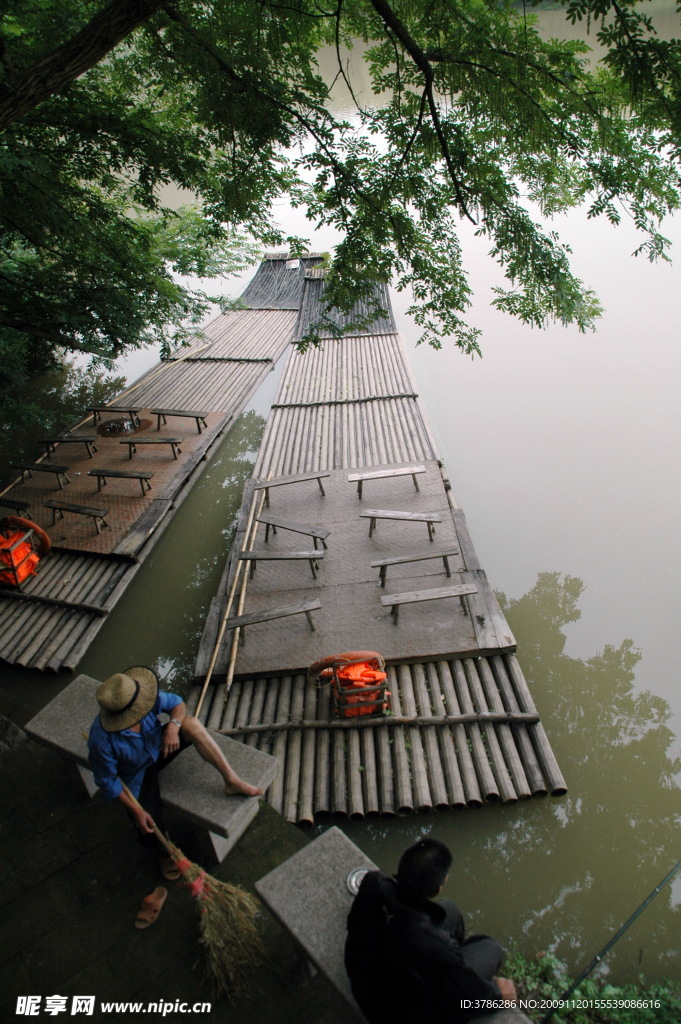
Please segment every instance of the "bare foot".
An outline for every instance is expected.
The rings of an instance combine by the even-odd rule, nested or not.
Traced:
[[[225,791],[227,795],[236,795],[259,796],[265,791],[261,788],[254,786],[235,776],[230,783],[225,783]]]

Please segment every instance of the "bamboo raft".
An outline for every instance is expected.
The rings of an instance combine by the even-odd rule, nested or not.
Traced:
[[[0,590],[0,660],[33,669],[58,672],[75,668],[168,524],[218,447],[217,443],[294,338],[303,287],[303,272],[318,260],[314,255],[285,277],[286,289],[276,287],[276,274],[259,286],[257,294],[241,301],[250,308],[236,309],[215,318],[186,346],[171,354],[113,400],[111,410],[164,408],[178,410],[200,409],[209,415],[208,426],[199,437],[192,422],[185,420],[182,428],[186,448],[179,460],[147,457],[143,468],[154,470],[153,489],[145,498],[137,480],[110,482],[96,504],[109,507],[109,527],[99,537],[81,515],[61,521],[55,531],[42,501],[55,497],[51,481],[13,481],[1,492],[9,498],[26,500],[36,521],[53,538],[60,537],[49,557],[42,562],[38,576],[30,578],[19,591]],[[102,451],[121,450],[116,440],[100,441],[97,462],[89,460],[81,445],[59,446],[58,462],[65,464],[73,478],[63,496],[82,505],[91,505],[96,485],[86,472],[93,466],[102,464]],[[90,416],[72,428],[70,436],[94,433]],[[141,467],[145,457],[138,454],[133,463],[120,463],[121,470]],[[155,428],[156,418],[146,413],[150,430]],[[164,432],[177,433],[177,419]],[[271,265],[283,267],[281,259]]]
[[[515,654],[515,641],[486,579],[437,452],[390,310],[386,289],[377,290],[385,315],[367,332],[328,341],[303,355],[292,349],[276,395],[250,486],[246,489],[235,540],[204,630],[189,707],[209,725],[277,757],[282,767],[266,799],[291,822],[312,822],[317,815],[334,814],[357,818],[564,794],[567,789]],[[379,581],[366,575],[371,539],[359,540],[354,519],[381,494],[398,494],[400,503],[375,500],[380,508],[416,507],[426,499],[442,513],[446,548],[456,542],[455,572],[463,582],[479,581],[486,605],[473,606],[468,632],[461,614],[454,629],[452,611],[414,615],[402,653],[388,664],[389,715],[344,720],[334,717],[329,689],[309,682],[305,669],[312,661],[341,649],[367,648],[381,651],[399,632],[378,610]],[[257,525],[265,497],[254,482],[317,472],[327,473],[322,497],[313,485],[277,488],[276,515],[331,530],[318,580],[283,567],[263,583],[259,572],[252,582],[238,553],[263,548],[263,528]],[[250,627],[248,645],[239,646],[239,630],[224,630],[227,618],[274,605],[293,592],[307,600],[318,596],[322,611],[315,613],[315,631],[270,622]],[[427,483],[415,495],[411,482],[375,481],[361,506],[347,480],[348,470],[424,463]],[[307,272],[298,327],[299,337],[322,306],[323,274]],[[391,568],[391,583],[409,581],[408,590],[441,584],[429,563]],[[381,555],[404,555],[405,536],[381,528]],[[342,632],[324,616],[325,601],[352,631],[354,642],[333,646]],[[348,600],[337,599],[347,582],[353,586]],[[346,557],[333,564],[334,542]]]

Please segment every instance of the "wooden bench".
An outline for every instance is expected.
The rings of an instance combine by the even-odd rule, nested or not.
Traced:
[[[131,407],[129,408],[115,407],[108,405],[89,407],[85,411],[92,413],[93,419],[93,425],[102,419],[102,413],[105,412],[120,415],[129,415],[132,424],[135,428],[140,425],[140,420],[138,414],[142,409],[139,407]]]
[[[371,567],[375,568],[379,568],[379,577],[381,589],[385,587],[387,567],[394,565],[403,564],[424,560],[429,560],[438,558],[442,558],[444,567],[447,577],[451,577],[451,573],[448,558],[459,553],[458,549],[451,548],[447,550],[428,553],[421,553],[395,557],[378,560],[371,562]]]
[[[43,503],[43,507],[48,508],[52,510],[52,526],[54,526],[57,518],[63,519],[66,512],[87,516],[92,518],[96,527],[97,533],[101,534],[102,527],[108,527],[109,525],[105,518],[109,510],[105,509],[89,507],[52,500],[49,500]]]
[[[325,542],[330,533],[328,530],[313,526],[301,524],[287,520],[278,518],[266,513],[257,517],[256,521],[265,524],[266,528],[265,533],[265,543],[267,543],[270,528],[275,535],[277,529],[285,530],[313,537],[314,548],[317,549],[317,541],[319,540],[323,548],[327,547]]]
[[[233,629],[240,628],[240,643],[245,644],[245,627],[249,625],[278,619],[299,614],[305,614],[311,630],[316,631],[312,618],[311,612],[321,608],[321,602],[317,599],[304,601],[293,605],[282,606],[272,609],[266,609],[261,611],[243,615],[235,616],[226,620],[225,625],[226,629]]]
[[[81,436],[75,435],[73,436],[61,436],[53,438],[44,438],[41,443],[46,444],[46,454],[48,458],[54,453],[56,453],[56,444],[73,444],[80,443],[86,445],[88,456],[93,459],[93,453],[98,450],[96,444],[97,436]]]
[[[317,481],[322,496],[326,496],[321,480],[331,476],[331,471],[309,473],[299,474],[267,480],[260,480],[255,482],[254,487],[255,490],[265,489],[265,501],[268,508],[270,507],[269,490],[273,487],[281,486],[315,480]]]
[[[20,512],[24,518],[31,520],[33,518],[29,511],[30,507],[30,504],[21,500],[0,497],[0,507],[11,509],[16,512]]]
[[[425,522],[428,529],[429,540],[432,542],[434,537],[434,523],[438,523],[442,522],[442,514],[435,512],[409,512],[393,510],[386,510],[372,509],[359,513],[360,517],[365,518],[370,518],[369,538],[373,533],[378,519],[383,519],[413,522]]]
[[[62,478],[67,484],[71,482],[67,471],[68,467],[51,465],[44,463],[35,463],[33,464],[26,464],[14,465],[14,468],[20,471],[22,483],[24,483],[25,473],[30,477],[34,471],[51,473],[55,475],[58,481],[60,489],[63,489],[64,485]]]
[[[100,491],[102,486],[106,485],[108,478],[138,479],[140,483],[143,497],[151,488],[150,479],[154,476],[154,472],[144,471],[127,471],[108,469],[94,468],[88,471],[88,475],[97,478],[98,485],[97,490]]]
[[[172,410],[166,409],[151,409],[149,414],[157,416],[157,430],[160,430],[161,424],[161,420],[165,425],[167,417],[178,417],[191,418],[195,419],[197,428],[199,435],[202,431],[202,425],[207,428],[206,417],[207,413],[195,411]]]
[[[414,483],[415,489],[419,491],[418,482],[416,478],[417,474],[422,474],[426,472],[425,466],[420,465],[378,470],[348,474],[348,482],[357,482],[358,497],[361,501],[362,495],[362,488],[365,481],[390,478],[395,478],[403,476],[411,475]]]
[[[202,760],[193,747],[188,747],[159,773],[161,796],[165,805],[203,830],[211,853],[220,862],[259,811],[259,797],[225,796],[223,781],[212,767]],[[95,695],[99,682],[87,675],[79,675],[24,727],[30,736],[74,761],[87,791],[92,796],[97,790],[89,764],[86,737],[98,710]],[[210,730],[212,735],[239,776],[266,790],[276,774],[277,760],[270,755]]]
[[[376,870],[376,865],[335,825],[326,831],[255,883],[255,889],[265,905],[301,948],[309,962],[325,977],[348,1006],[356,1012],[358,1022],[366,1020],[355,1001],[344,965],[344,953],[347,930],[347,919],[354,897],[349,888],[349,880],[355,871]],[[499,1011],[475,1018],[476,1024],[531,1024],[529,1018],[518,1008]]]
[[[250,561],[250,577],[252,578],[255,573],[257,562],[261,560],[273,561],[278,560],[308,560],[312,572],[313,578],[317,579],[318,561],[324,557],[324,551],[319,551],[316,549],[312,551],[294,552],[290,551],[278,552],[267,552],[260,550],[256,551],[252,550],[242,551],[239,555],[239,560]]]
[[[448,587],[421,591],[414,591],[382,596],[380,601],[384,607],[391,606],[391,612],[395,626],[398,622],[399,608],[402,604],[416,603],[459,596],[464,612],[468,612],[466,600],[467,595],[477,593],[477,587],[472,584],[462,584]]]
[[[177,459],[181,450],[180,446],[183,442],[184,438],[137,438],[134,440],[120,440],[119,444],[128,446],[129,450],[129,458],[131,459],[136,452],[139,445],[170,445],[175,459]]]

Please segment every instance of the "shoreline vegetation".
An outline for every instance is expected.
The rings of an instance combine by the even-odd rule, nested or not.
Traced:
[[[503,973],[515,981],[520,1009],[534,1022],[538,1024],[554,1009],[553,1024],[677,1024],[681,1018],[681,984],[667,980],[648,984],[642,982],[619,985],[612,984],[605,978],[586,978],[566,1001],[561,998],[573,983],[563,963],[550,953],[542,951],[530,959],[513,948],[507,955]]]

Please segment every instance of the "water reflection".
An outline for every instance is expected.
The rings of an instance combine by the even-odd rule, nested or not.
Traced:
[[[518,642],[521,662],[568,786],[568,795],[560,799],[423,816],[396,823],[382,821],[347,825],[346,831],[386,870],[393,871],[402,848],[424,834],[436,834],[452,847],[456,862],[445,894],[459,900],[472,925],[514,942],[528,955],[550,949],[575,972],[584,966],[677,861],[681,791],[674,781],[681,763],[670,754],[673,736],[667,725],[670,713],[667,703],[649,692],[637,693],[633,676],[640,656],[631,639],[584,660],[565,654],[565,627],[580,617],[578,602],[584,586],[579,578],[543,572],[532,589],[518,600],[501,599]],[[634,924],[610,954],[602,970],[617,982],[681,977],[681,907],[669,886]]]
[[[245,485],[252,474],[255,457],[265,426],[264,418],[252,409],[238,418],[219,451],[175,516],[162,541],[149,556],[131,587],[110,615],[106,628],[98,635],[79,669],[95,678],[106,678],[117,664],[149,664],[159,675],[164,687],[186,695],[194,670],[197,649],[210,603],[215,594],[233,535]],[[112,652],[113,636],[118,649]]]

